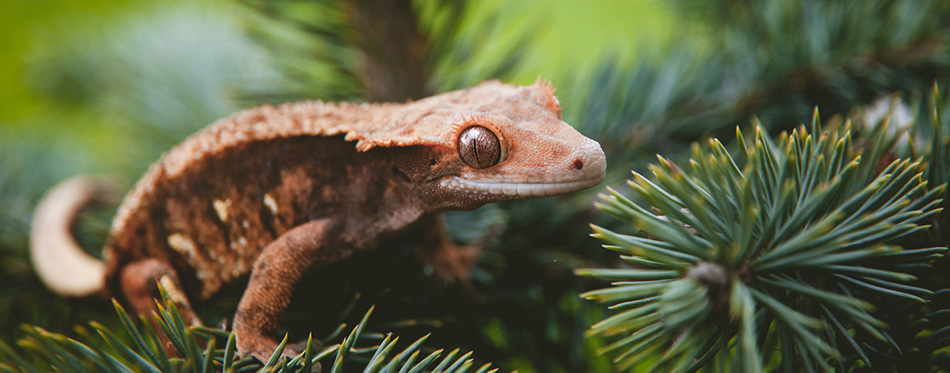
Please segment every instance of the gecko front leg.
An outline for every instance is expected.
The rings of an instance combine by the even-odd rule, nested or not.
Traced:
[[[290,301],[294,286],[309,268],[341,260],[353,251],[341,246],[329,220],[317,220],[300,225],[283,234],[265,248],[254,264],[247,287],[239,303],[234,319],[233,330],[235,334],[237,351],[242,356],[253,356],[262,361],[266,361],[274,351],[278,344],[272,335]],[[284,356],[294,356],[297,352],[285,348]]]

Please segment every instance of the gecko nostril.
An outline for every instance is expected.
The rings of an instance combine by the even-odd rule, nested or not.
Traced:
[[[580,158],[576,158],[573,163],[573,167],[578,170],[580,170],[584,167],[584,163]]]

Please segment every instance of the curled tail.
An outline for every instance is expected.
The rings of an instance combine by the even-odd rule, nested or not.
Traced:
[[[98,293],[103,289],[106,271],[103,261],[89,255],[80,248],[72,233],[72,226],[82,208],[92,202],[99,201],[108,201],[116,198],[116,189],[113,183],[106,180],[83,176],[78,176],[66,180],[53,187],[39,202],[33,217],[30,244],[31,259],[35,270],[42,281],[47,287],[60,295],[74,297],[84,297]]]

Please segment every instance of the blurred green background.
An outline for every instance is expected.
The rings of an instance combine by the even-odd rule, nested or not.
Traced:
[[[92,320],[115,323],[107,304],[98,299],[68,300],[47,292],[33,275],[26,254],[29,221],[35,201],[55,182],[75,173],[97,173],[117,176],[128,188],[161,153],[192,132],[232,112],[261,103],[303,99],[366,100],[348,72],[357,61],[352,50],[333,43],[352,38],[352,31],[312,38],[294,24],[300,18],[329,27],[341,25],[339,2],[172,1],[154,2],[103,0],[79,1],[0,2],[0,76],[4,77],[0,92],[0,204],[6,208],[0,215],[0,246],[3,286],[0,290],[0,340],[13,341],[21,336],[21,322],[63,332]],[[662,48],[676,28],[668,6],[650,1],[489,1],[469,2],[414,2],[420,28],[445,29],[438,21],[458,11],[455,29],[432,37],[456,54],[446,58],[432,57],[433,78],[428,83],[427,94],[474,85],[485,79],[498,78],[510,83],[530,84],[539,76],[553,81],[557,87],[588,80],[607,61],[628,67],[644,48]],[[434,311],[418,315],[394,305],[390,316],[377,310],[378,319],[398,324],[401,318],[421,320],[426,327],[409,335],[427,333],[449,312],[448,322],[472,330],[449,340],[471,339],[474,331],[497,348],[517,350],[517,338],[549,338],[534,331],[510,329],[509,321],[487,321],[459,315],[459,310],[471,306],[471,296],[448,296]],[[462,241],[475,241],[490,228],[511,219],[498,208],[448,216],[454,235]],[[106,208],[80,221],[77,234],[90,253],[97,255],[113,212]],[[560,287],[550,295],[542,296],[544,278],[514,280],[525,284],[507,296],[522,297],[521,292],[536,293],[524,299],[539,306],[558,301],[576,309],[581,301]],[[459,292],[459,285],[445,286],[409,275],[415,298]],[[343,281],[356,289],[320,297],[338,296],[340,305],[308,307],[308,300],[294,300],[297,309],[338,314],[352,295],[366,286]],[[225,293],[220,302],[203,306],[210,323],[230,316],[238,295]],[[590,208],[590,195],[561,203],[571,212],[554,219],[562,221]],[[398,254],[368,269],[357,263],[355,272],[390,271],[395,264],[415,259]],[[475,287],[482,287],[480,297],[491,296],[484,288],[497,273],[476,272]],[[571,224],[580,227],[574,241],[594,250],[597,243],[585,238],[584,219]],[[510,365],[531,367],[531,359],[510,354]],[[559,335],[556,316],[538,328]],[[486,256],[496,271],[506,267],[495,253]],[[298,312],[287,315],[288,323],[309,325]],[[527,222],[536,221],[534,208],[524,207]],[[581,112],[576,106],[565,105],[565,112],[576,117]],[[329,51],[300,56],[298,51],[322,48]],[[583,100],[585,88],[575,88],[575,102]],[[561,87],[558,93],[564,101],[572,91]],[[456,297],[464,298],[458,305],[443,305]],[[387,301],[367,299],[360,307]],[[584,330],[569,326],[576,338]],[[532,317],[526,308],[519,317]],[[559,271],[558,278],[572,275]],[[538,206],[557,204],[548,200]],[[408,270],[425,271],[415,265]]]
[[[588,236],[590,222],[613,228],[591,205],[597,193],[628,178],[630,169],[643,172],[656,153],[681,160],[692,142],[716,135],[726,142],[755,115],[777,133],[808,120],[816,106],[827,119],[896,92],[913,102],[950,76],[950,5],[942,1],[700,1],[696,0],[478,1],[374,1],[214,0],[191,2],[8,0],[0,5],[0,234],[0,340],[14,341],[21,335],[19,324],[29,322],[61,333],[92,320],[115,324],[109,305],[99,299],[67,300],[45,291],[30,269],[26,248],[32,208],[45,189],[69,175],[89,172],[115,175],[128,187],[166,150],[192,132],[232,112],[258,104],[305,99],[371,101],[384,98],[398,101],[473,85],[487,78],[528,85],[539,76],[551,80],[564,107],[564,119],[602,144],[609,159],[606,184],[572,196],[513,202],[446,217],[455,239],[472,243],[488,230],[502,231],[467,284],[437,284],[414,259],[412,243],[395,242],[403,250],[390,250],[317,274],[286,320],[289,329],[328,333],[336,322],[358,316],[371,304],[377,304],[375,331],[398,331],[418,336],[433,331],[433,346],[474,348],[477,357],[523,372],[609,371],[609,362],[594,352],[604,341],[583,334],[604,312],[599,305],[581,301],[577,294],[604,284],[572,275],[574,267],[616,265],[616,259]],[[85,248],[97,254],[113,212],[106,208],[80,221],[78,235]],[[211,325],[233,313],[236,294],[228,294],[205,306],[204,320]],[[418,40],[427,47],[415,55],[391,56],[379,45],[395,45],[399,51]],[[371,86],[369,76],[410,80],[406,83]],[[391,276],[383,282],[348,274],[372,273]],[[373,3],[394,4],[395,13],[377,10]],[[372,26],[394,23],[396,32],[380,32]]]
[[[538,75],[557,81],[571,74],[588,73],[604,58],[610,56],[628,64],[636,55],[639,47],[664,43],[669,39],[674,21],[667,6],[653,1],[644,0],[636,1],[608,0],[546,2],[535,0],[521,2],[489,0],[474,3],[473,18],[488,10],[501,9],[513,29],[529,23],[536,34],[525,48],[528,56],[525,64],[513,77],[517,83],[529,83]],[[6,1],[0,4],[0,41],[4,47],[0,54],[0,75],[4,76],[4,83],[0,88],[0,119],[7,125],[16,125],[26,119],[40,116],[57,104],[30,87],[27,75],[38,57],[52,49],[65,48],[71,36],[84,33],[98,33],[102,44],[110,43],[111,34],[122,32],[124,20],[146,18],[150,15],[185,7],[191,8],[188,12],[224,18],[216,20],[236,27],[242,22],[226,9],[233,5],[220,0],[151,2],[113,0],[69,1],[43,0],[34,2],[22,1]],[[240,28],[231,28],[235,38],[242,37]],[[497,57],[488,52],[479,57],[490,60]],[[475,60],[471,64],[483,64],[487,62]],[[499,39],[507,38],[502,30]]]

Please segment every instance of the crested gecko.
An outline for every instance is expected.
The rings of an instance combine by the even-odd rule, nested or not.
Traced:
[[[37,206],[31,236],[32,261],[39,276],[53,291],[67,296],[110,295],[141,313],[153,311],[158,282],[164,286],[189,324],[201,325],[187,298],[208,299],[227,284],[243,278],[249,279],[232,321],[239,355],[266,359],[278,345],[272,335],[290,299],[295,284],[306,271],[339,261],[354,253],[373,249],[381,242],[413,226],[442,232],[435,214],[445,210],[472,209],[490,202],[564,194],[595,186],[605,177],[606,159],[600,145],[561,121],[561,108],[551,85],[538,79],[533,85],[518,87],[494,81],[412,102],[371,104],[304,102],[248,109],[221,120],[186,139],[155,162],[120,203],[99,261],[80,250],[69,229],[83,205],[103,196],[110,188],[100,180],[82,176],[67,180],[51,190]],[[463,256],[446,253],[436,267],[457,275],[466,271]],[[435,251],[459,250],[445,238]]]

